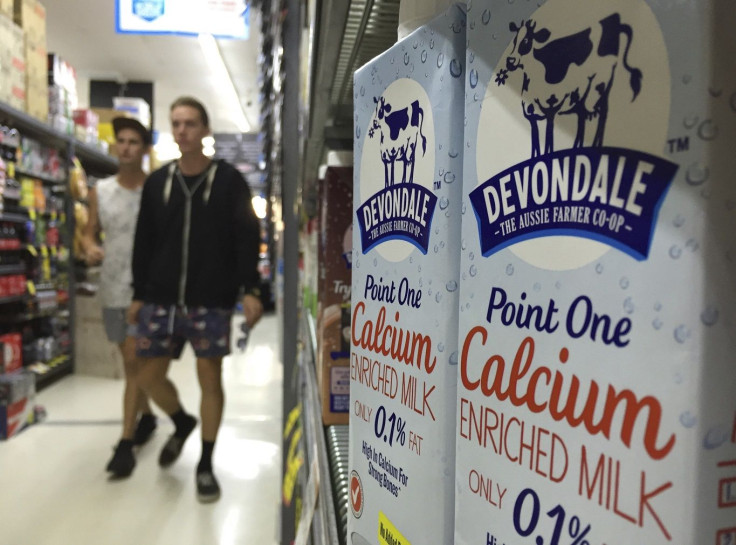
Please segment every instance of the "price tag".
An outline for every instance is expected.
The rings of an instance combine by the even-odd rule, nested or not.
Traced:
[[[35,296],[36,294],[36,288],[34,283],[32,280],[28,280],[27,283],[27,291],[30,295]]]
[[[31,208],[28,212],[29,212],[29,219],[35,222],[37,218],[35,209]]]
[[[34,257],[35,257],[39,254],[38,253],[36,249],[33,245],[28,245],[27,248],[28,252]]]

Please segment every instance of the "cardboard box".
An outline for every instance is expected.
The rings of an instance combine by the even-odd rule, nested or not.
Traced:
[[[735,12],[725,2],[701,1],[684,4],[635,0],[581,3],[576,0],[549,0],[543,3],[474,1],[469,11],[463,229],[457,448],[455,545],[551,543],[724,545],[736,536],[732,481],[736,475],[736,379],[734,329],[736,322],[736,215],[733,210],[736,199],[736,129]]]
[[[0,335],[0,374],[9,373],[21,368],[23,364],[22,353],[22,338],[20,333],[14,332]],[[18,294],[16,286],[11,289],[11,295]]]
[[[37,0],[15,0],[14,9],[14,20],[22,29],[27,42],[33,45],[46,49],[46,10],[42,3]]]
[[[348,531],[352,544],[384,545],[388,543],[453,544],[454,516],[454,474],[458,296],[463,135],[465,4],[452,6],[355,72],[354,129],[355,178],[354,201],[350,411],[349,434],[351,493]]]
[[[7,439],[16,435],[25,427],[33,422],[34,412],[33,404],[35,399],[35,375],[29,371],[22,369],[12,373],[0,375],[0,439]]]
[[[350,353],[350,316],[352,235],[353,168],[349,167],[328,167],[320,187],[319,210],[317,316],[317,374],[321,395],[323,424],[327,425],[348,424],[350,397],[349,359]]]

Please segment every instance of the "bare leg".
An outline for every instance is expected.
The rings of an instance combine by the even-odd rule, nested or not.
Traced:
[[[118,344],[123,359],[125,376],[125,384],[123,400],[123,433],[122,437],[125,439],[132,439],[134,435],[138,414],[142,413],[151,413],[151,408],[145,393],[140,387],[138,383],[138,376],[140,364],[135,354],[135,338],[128,336],[123,343]]]
[[[202,441],[215,442],[222,418],[224,403],[224,392],[221,380],[222,358],[197,358],[197,370],[201,391],[201,404],[200,408]]]
[[[167,377],[168,370],[171,360],[167,355],[163,357],[149,358],[139,358],[140,364],[138,377],[140,386],[149,397],[168,415],[172,415],[182,408],[179,400],[178,393],[174,385]]]

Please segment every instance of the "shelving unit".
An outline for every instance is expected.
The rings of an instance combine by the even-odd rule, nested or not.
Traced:
[[[81,143],[71,136],[59,132],[42,122],[4,103],[0,103],[0,122],[17,129],[22,137],[29,138],[48,148],[56,149],[61,157],[63,177],[59,179],[47,175],[30,172],[22,168],[15,168],[16,176],[23,176],[41,181],[45,186],[52,186],[53,193],[63,200],[63,208],[58,215],[54,213],[15,210],[0,213],[0,221],[18,224],[23,228],[27,222],[36,216],[46,221],[58,222],[59,232],[59,247],[42,244],[22,244],[20,248],[1,250],[4,254],[14,252],[21,255],[20,262],[0,267],[0,275],[17,273],[29,275],[29,266],[38,254],[55,254],[61,248],[67,248],[68,257],[49,283],[35,285],[29,282],[26,294],[0,298],[0,331],[20,331],[25,328],[25,332],[44,330],[53,338],[57,325],[50,323],[55,320],[64,323],[68,344],[64,352],[44,361],[24,361],[24,366],[37,373],[36,388],[40,390],[74,370],[75,352],[74,341],[74,296],[75,286],[72,244],[74,229],[74,204],[68,192],[68,179],[69,167],[74,157],[78,158],[89,176],[107,176],[117,171],[117,161],[94,147]],[[48,308],[38,308],[37,292],[52,292],[56,292],[56,301]],[[39,339],[32,338],[33,343]]]

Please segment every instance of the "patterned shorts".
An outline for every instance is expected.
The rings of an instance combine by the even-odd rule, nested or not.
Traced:
[[[207,358],[222,357],[230,353],[230,337],[232,309],[197,307],[183,307],[145,304],[140,311],[137,335],[136,352],[139,357],[161,357],[166,356],[176,359],[180,357],[186,341],[190,342],[197,357]]]

